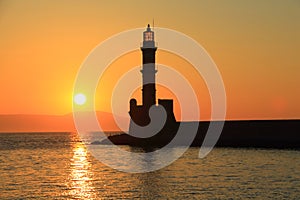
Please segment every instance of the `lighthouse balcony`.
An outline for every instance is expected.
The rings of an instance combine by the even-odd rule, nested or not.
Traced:
[[[158,43],[154,41],[144,41],[140,43],[140,47],[141,49],[146,48],[157,48]]]

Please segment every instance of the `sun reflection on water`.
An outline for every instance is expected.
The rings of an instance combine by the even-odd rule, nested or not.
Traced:
[[[73,197],[71,198],[86,199],[95,199],[96,197],[95,190],[92,183],[93,179],[93,174],[91,168],[91,164],[89,160],[88,159],[87,151],[85,147],[82,143],[77,143],[74,145],[73,152],[73,156],[71,159],[71,166],[70,164],[71,169],[68,187],[69,185],[69,195]]]

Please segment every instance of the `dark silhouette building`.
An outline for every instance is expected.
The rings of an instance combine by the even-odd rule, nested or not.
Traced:
[[[130,99],[130,109],[129,113],[131,118],[129,130],[130,135],[135,133],[133,132],[139,132],[138,135],[145,134],[145,132],[149,131],[153,132],[153,131],[161,129],[162,124],[160,123],[166,122],[166,124],[173,124],[176,122],[175,117],[173,113],[173,100],[167,99],[158,99],[158,105],[156,99],[156,75],[157,71],[155,63],[156,52],[157,48],[155,45],[154,33],[151,29],[149,23],[146,31],[143,32],[143,41],[141,49],[142,53],[142,71],[141,69],[142,77],[142,105],[137,105],[136,99]],[[150,107],[152,110],[152,128],[146,128],[146,127],[142,130],[136,127],[139,126],[146,126],[150,124],[151,120],[149,115]],[[166,111],[165,116],[162,107]]]

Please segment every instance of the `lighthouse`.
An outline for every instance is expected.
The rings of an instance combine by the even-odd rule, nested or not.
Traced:
[[[155,44],[154,30],[151,30],[149,23],[147,27],[143,34],[143,40],[141,48],[142,56],[142,66],[140,71],[142,75],[142,105],[137,105],[136,99],[130,99],[130,107],[129,114],[131,118],[129,128],[129,134],[135,132],[146,131],[146,129],[140,129],[136,127],[139,126],[141,127],[149,125],[152,122],[152,129],[147,129],[148,133],[157,128],[155,127],[161,126],[160,121],[163,121],[161,112],[162,107],[165,111],[166,116],[164,128],[174,124],[176,121],[173,111],[173,99],[156,99],[156,75],[157,71],[156,66],[156,54],[157,48]],[[155,116],[155,120],[151,121],[149,114],[150,109],[153,109]]]
[[[143,85],[142,86],[142,101],[145,108],[145,109],[149,109],[151,106],[156,104],[156,94],[155,73],[156,75],[157,71],[155,68],[155,56],[157,48],[155,46],[154,33],[151,29],[149,23],[146,30],[146,31],[143,32],[143,44],[141,48],[142,54],[142,61],[143,63],[141,72],[142,74]]]

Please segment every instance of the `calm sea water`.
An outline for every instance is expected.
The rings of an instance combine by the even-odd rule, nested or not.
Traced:
[[[0,134],[0,199],[110,199],[131,199],[135,198],[152,199],[300,199],[300,151],[290,150],[239,149],[223,148],[215,148],[205,159],[197,159],[199,148],[191,148],[178,160],[169,166],[157,171],[146,173],[131,174],[117,171],[106,166],[89,154],[81,141],[75,133],[24,133],[22,134]]]

